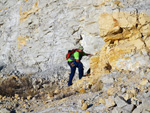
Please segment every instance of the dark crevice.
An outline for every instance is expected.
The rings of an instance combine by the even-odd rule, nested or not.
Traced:
[[[79,29],[74,30],[72,33],[72,35],[79,31],[80,27],[77,28]]]
[[[77,45],[83,38],[81,34],[80,33],[80,37],[76,42]]]

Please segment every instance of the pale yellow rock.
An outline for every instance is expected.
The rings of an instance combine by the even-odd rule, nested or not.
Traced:
[[[66,98],[64,98],[59,101],[61,103],[62,103],[68,99]]]
[[[131,28],[136,25],[137,21],[137,15],[134,11],[133,13],[120,11],[118,14],[118,12],[114,12],[112,13],[117,13],[118,15],[118,17],[116,18],[120,26],[121,27],[126,28],[124,27]],[[130,21],[129,22],[129,20],[130,20]]]
[[[27,39],[30,37],[26,36],[19,36],[17,37],[18,43],[18,49],[19,49],[27,44]]]
[[[29,16],[30,15],[38,11],[40,8],[38,8],[38,1],[36,1],[33,5],[31,9],[32,10],[25,11],[23,12],[21,11],[22,7],[21,5],[19,11],[20,17],[20,23],[24,22]]]
[[[96,78],[98,77],[95,77],[95,81],[94,79],[93,82],[91,90],[94,92],[96,92],[102,90],[103,86],[103,84],[101,80],[97,79]]]
[[[100,98],[99,100],[99,104],[101,104],[105,105],[106,103],[105,104],[105,99],[104,98]]]
[[[29,100],[33,97],[30,95],[26,97],[28,98],[27,99]]]
[[[0,11],[7,10],[9,8],[3,8],[5,9],[0,9]]]
[[[91,86],[93,85],[89,84],[85,87],[88,89],[91,89]]]
[[[60,92],[59,88],[58,90],[57,88],[54,92],[54,94],[59,94]]]
[[[139,16],[139,21],[141,25],[145,25],[146,23],[150,22],[150,15],[148,15],[144,13],[140,13]]]
[[[49,103],[47,101],[43,101],[44,105],[45,104]]]
[[[3,95],[2,100],[6,100],[6,96],[4,96]]]
[[[86,92],[84,88],[83,88],[81,88],[79,92],[81,94],[87,93]]]
[[[126,28],[131,28],[136,25],[137,21],[137,14],[135,13],[131,13],[120,11],[121,12],[115,11],[117,12],[109,13],[111,14],[105,13],[101,14],[99,18],[99,22],[100,30],[101,30],[100,35],[103,37],[107,35],[109,35],[117,32],[115,31],[120,29],[118,29],[119,27],[123,28],[128,27]]]
[[[21,97],[21,101],[24,101],[24,99],[25,98]]]
[[[143,78],[141,82],[140,81],[140,85],[144,86],[145,85],[148,83],[148,80],[144,78]]]
[[[73,89],[80,88],[83,86],[83,79],[85,78],[81,79],[76,81],[75,82],[72,86]]]
[[[124,97],[125,100],[127,100],[135,96],[131,93],[126,93],[126,95]]]
[[[150,43],[149,45],[150,41],[150,36],[148,37],[146,37],[145,42],[147,46],[147,48],[149,48],[150,50]]]
[[[93,56],[90,58],[90,62],[92,62],[90,63],[97,62],[99,61],[99,57],[97,56]]]
[[[149,86],[148,91],[150,91],[150,87]]]
[[[86,100],[81,100],[82,105],[85,101]]]
[[[116,39],[114,42],[115,45],[118,45],[119,43],[118,39],[117,41]]]
[[[3,98],[1,94],[0,96],[0,100]]]
[[[110,97],[111,96],[118,91],[116,90],[118,89],[111,87],[113,88],[109,88],[107,91],[107,93]]]
[[[138,14],[135,12],[130,12],[116,11],[112,13],[104,13],[99,16],[100,35],[104,40],[106,42],[105,45],[104,45],[96,58],[92,57],[94,58],[90,60],[91,71],[91,75],[95,76],[97,75],[101,75],[108,72],[104,69],[107,62],[112,66],[112,70],[119,70],[124,69],[135,70],[139,67],[143,65],[138,60],[134,63],[129,64],[128,59],[130,62],[131,57],[125,57],[127,53],[127,55],[131,53],[134,53],[138,51],[140,52],[145,46],[146,43],[146,50],[150,49],[150,24],[149,25],[150,19],[150,15],[145,14],[141,13],[142,14]],[[136,20],[140,19],[139,20],[139,21]],[[120,2],[115,2],[118,3]]]
[[[22,104],[23,104],[23,101],[20,101],[17,103]]]
[[[138,93],[138,90],[134,88],[135,89],[130,90],[130,91],[135,97]]]
[[[116,5],[118,5],[122,2],[119,0],[115,0],[114,3]]]
[[[14,79],[18,80],[19,78],[15,75],[11,75],[10,79]]]
[[[52,91],[48,93],[47,98],[50,99],[54,97],[54,92]]]
[[[15,94],[14,98],[15,96],[15,99],[18,99],[19,95],[17,94]]]
[[[113,19],[112,15],[107,13],[102,13],[104,14],[101,14],[99,18],[99,22],[100,30],[101,30],[100,35],[101,37],[106,36],[109,32],[110,29],[113,28],[113,27],[115,23],[113,20]],[[109,24],[108,25],[108,23],[109,23]]]
[[[82,110],[86,110],[88,107],[87,103],[83,103],[82,108]]]
[[[147,24],[140,29],[140,30],[144,37],[145,35],[146,37],[150,36],[150,24]]]

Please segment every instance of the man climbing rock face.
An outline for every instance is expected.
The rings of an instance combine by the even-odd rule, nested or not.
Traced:
[[[78,68],[79,74],[79,78],[80,80],[83,76],[83,65],[81,61],[82,57],[85,56],[93,56],[90,54],[86,54],[88,53],[83,52],[83,47],[79,47],[79,49],[75,49],[71,50],[73,51],[67,60],[68,60],[68,65],[70,66],[71,70],[70,76],[69,77],[68,86],[71,86],[72,85],[72,81],[76,70],[76,68]]]

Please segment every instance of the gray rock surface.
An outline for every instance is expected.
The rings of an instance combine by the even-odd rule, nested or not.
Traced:
[[[13,65],[16,69],[22,73],[33,74],[37,72],[41,72],[48,71],[51,76],[54,72],[56,75],[59,70],[62,74],[68,67],[65,58],[66,54],[69,49],[76,48],[80,45],[84,46],[85,51],[94,54],[95,51],[100,49],[103,46],[104,42],[99,36],[98,18],[99,14],[99,8],[96,8],[92,5],[97,4],[97,1],[93,1],[89,2],[85,1],[63,1],[59,0],[57,1],[53,0],[49,1],[47,0],[31,1],[5,0],[4,2],[0,2],[1,9],[0,14],[2,18],[0,18],[0,38],[1,36],[0,43],[1,48],[0,51],[1,55],[0,56],[0,61],[2,61],[8,65],[14,64]],[[88,59],[84,59],[83,61],[85,65],[85,72],[89,68],[89,64]]]
[[[0,113],[10,113],[10,111],[5,108],[1,109],[0,108]]]

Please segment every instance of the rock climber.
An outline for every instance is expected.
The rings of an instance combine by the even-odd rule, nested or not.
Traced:
[[[68,86],[71,86],[72,85],[72,81],[75,74],[76,68],[78,68],[79,74],[79,78],[80,80],[83,76],[83,65],[81,61],[82,57],[85,56],[92,56],[92,54],[88,54],[84,52],[83,51],[83,47],[82,46],[80,47],[73,52],[68,59],[68,65],[70,66],[71,70],[70,76],[69,77]]]

